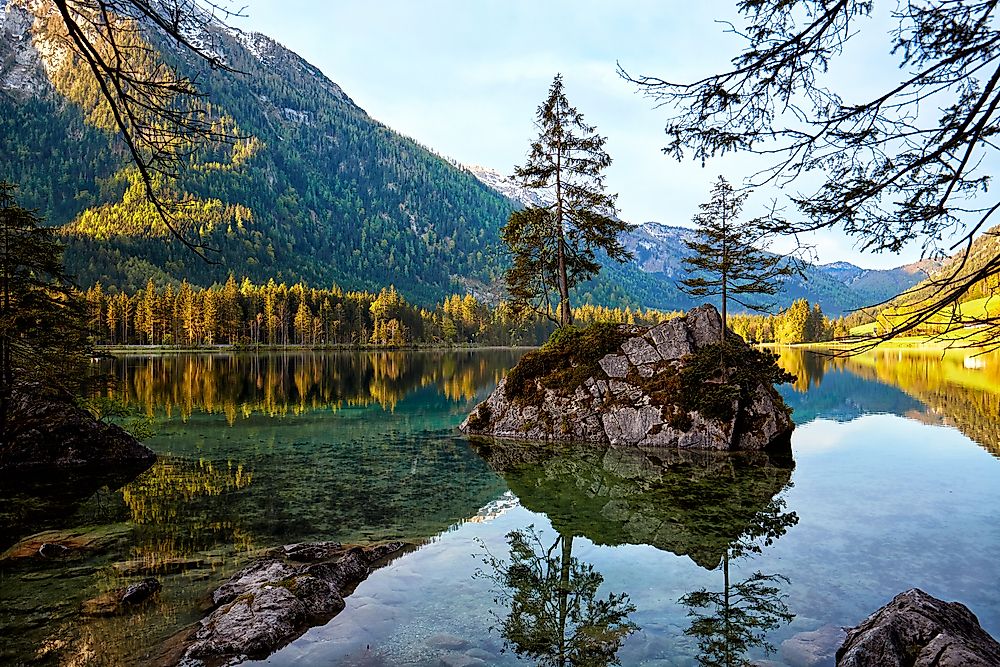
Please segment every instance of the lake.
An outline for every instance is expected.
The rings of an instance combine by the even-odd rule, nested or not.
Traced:
[[[793,458],[559,448],[541,454],[537,448],[467,440],[455,428],[523,353],[515,350],[125,356],[106,363],[118,396],[153,419],[157,434],[147,441],[160,457],[155,466],[121,488],[89,490],[54,479],[48,501],[4,492],[0,550],[39,530],[77,531],[101,546],[85,558],[44,562],[8,559],[0,563],[0,664],[147,664],[170,637],[202,616],[209,592],[269,546],[311,540],[358,542],[399,539],[416,545],[362,581],[341,613],[266,659],[272,665],[483,665],[555,664],[553,654],[577,625],[589,632],[592,664],[690,665],[723,649],[732,663],[741,655],[775,665],[801,665],[796,639],[832,633],[831,626],[854,626],[897,593],[912,587],[969,605],[989,633],[1000,638],[1000,520],[1000,355],[884,350],[839,360],[796,349],[780,349],[780,363],[799,378],[781,391],[794,412]],[[83,616],[83,602],[151,573],[164,585],[156,601],[124,617]],[[763,631],[748,641],[719,633],[726,592]]]

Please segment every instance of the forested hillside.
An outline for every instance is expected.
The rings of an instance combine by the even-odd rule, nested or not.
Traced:
[[[453,291],[459,280],[489,284],[497,278],[497,231],[512,209],[511,202],[483,185],[473,176],[371,118],[335,84],[293,53],[262,35],[235,35],[218,28],[214,39],[234,69],[255,73],[251,76],[214,71],[164,43],[155,43],[164,59],[198,80],[209,112],[242,138],[233,145],[212,146],[198,154],[176,182],[161,184],[173,198],[198,202],[185,226],[190,238],[218,251],[208,255],[218,263],[206,263],[167,236],[144,205],[112,133],[94,126],[94,97],[75,87],[87,75],[71,62],[48,68],[52,85],[24,85],[24,77],[9,77],[12,62],[24,62],[33,53],[37,71],[43,63],[31,46],[31,25],[23,9],[12,6],[0,10],[6,13],[0,97],[0,177],[19,183],[22,204],[39,209],[51,225],[66,226],[67,265],[85,285],[99,281],[133,290],[144,285],[147,277],[206,285],[224,281],[232,269],[262,282],[269,278],[374,290],[395,282],[408,297],[428,304]],[[46,78],[36,72],[31,77],[35,83]]]

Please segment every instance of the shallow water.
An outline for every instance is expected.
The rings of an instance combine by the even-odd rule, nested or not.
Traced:
[[[4,546],[37,530],[99,526],[111,535],[101,549],[75,561],[6,561],[0,568],[0,623],[3,636],[0,663],[39,661],[54,664],[142,664],[176,631],[199,618],[206,594],[263,548],[296,541],[406,539],[421,546],[374,573],[347,599],[347,610],[268,658],[267,664],[419,665],[548,664],[559,647],[581,624],[603,639],[591,650],[617,656],[623,665],[693,665],[707,650],[711,633],[692,631],[693,613],[720,618],[717,605],[695,606],[698,594],[746,593],[746,602],[770,628],[765,634],[774,664],[796,664],[789,638],[830,625],[854,625],[897,593],[912,586],[971,607],[989,633],[1000,637],[999,565],[1000,449],[1000,357],[880,352],[849,360],[831,360],[798,350],[781,350],[781,362],[800,379],[783,390],[798,425],[792,440],[794,461],[662,452],[639,456],[588,449],[558,450],[541,457],[530,449],[470,443],[453,429],[521,353],[513,351],[130,357],[113,362],[119,393],[156,420],[158,433],[149,443],[161,457],[157,465],[123,488],[45,505],[6,500]],[[93,618],[77,614],[82,601],[141,577],[136,562],[160,578],[165,587],[156,602],[125,617]],[[537,547],[520,555],[539,575],[517,597],[521,579],[501,570],[510,560],[509,533]],[[765,659],[763,642],[740,647],[729,638],[729,654]],[[611,595],[613,615],[587,615],[586,607]],[[760,571],[758,588],[739,588]],[[778,601],[767,617],[762,602]]]

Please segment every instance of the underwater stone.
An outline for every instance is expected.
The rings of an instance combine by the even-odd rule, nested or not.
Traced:
[[[273,551],[280,556],[256,562],[245,568],[216,590],[213,596],[215,607],[188,639],[183,655],[184,665],[194,661],[224,662],[246,656],[262,658],[296,638],[311,625],[324,623],[345,608],[344,597],[371,572],[374,565],[403,550],[406,545],[400,541],[367,546],[350,546],[329,542],[308,544],[292,544]],[[295,565],[296,560],[313,561]]]

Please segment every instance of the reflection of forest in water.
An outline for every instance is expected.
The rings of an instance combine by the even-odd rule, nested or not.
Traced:
[[[402,539],[418,545],[485,511],[507,488],[455,430],[469,400],[487,393],[521,352],[508,351],[250,354],[150,356],[113,360],[107,370],[116,379],[115,390],[128,404],[156,417],[156,435],[146,441],[160,456],[148,471],[108,476],[106,471],[87,471],[78,478],[20,479],[17,487],[0,478],[0,552],[25,536],[52,529],[52,541],[77,532],[113,535],[99,549],[72,558],[1,567],[5,596],[15,610],[0,620],[0,635],[19,634],[21,642],[0,653],[0,663],[27,663],[39,658],[75,664],[148,664],[149,652],[183,626],[197,620],[204,596],[250,559],[277,545],[310,540],[335,540],[347,543]],[[84,601],[146,576],[157,577],[164,588],[147,612],[91,619],[78,614]]]
[[[622,449],[579,445],[546,447],[476,438],[472,445],[504,479],[526,508],[547,515],[559,538],[544,540],[531,528],[508,533],[509,559],[486,553],[484,576],[493,582],[496,600],[506,611],[493,610],[506,645],[521,657],[532,657],[539,665],[619,664],[616,653],[628,635],[640,629],[628,619],[636,609],[627,594],[609,593],[604,599],[596,594],[603,578],[593,567],[572,555],[573,540],[578,535],[603,545],[644,544],[688,558],[704,569],[720,571],[720,590],[696,589],[678,601],[688,608],[691,621],[685,634],[695,639],[699,664],[732,667],[752,664],[749,655],[754,651],[771,652],[767,633],[793,620],[781,589],[788,581],[782,574],[756,571],[737,580],[731,577],[730,564],[763,551],[799,522],[795,512],[786,512],[783,491],[791,485],[792,459],[760,453]]]
[[[114,393],[151,416],[159,410],[186,418],[196,410],[213,414],[225,414],[230,425],[240,416],[247,417],[253,414],[280,416],[319,409],[376,405],[392,410],[408,393],[430,386],[451,401],[471,400],[481,388],[496,383],[504,371],[515,363],[521,352],[513,350],[488,350],[475,352],[434,351],[300,352],[257,354],[250,353],[186,354],[163,356],[127,356],[116,360],[105,369],[113,378]]]
[[[808,420],[815,416],[838,419],[851,418],[872,412],[890,412],[927,423],[954,426],[993,454],[1000,457],[1000,352],[978,354],[973,350],[918,350],[900,349],[876,350],[852,357],[833,357],[797,348],[779,348],[779,364],[798,378],[793,387],[795,393],[785,392],[786,399],[795,409],[796,421]],[[852,382],[847,374],[865,381]],[[898,389],[899,394],[892,397],[890,388]],[[822,385],[822,390],[802,394]]]

